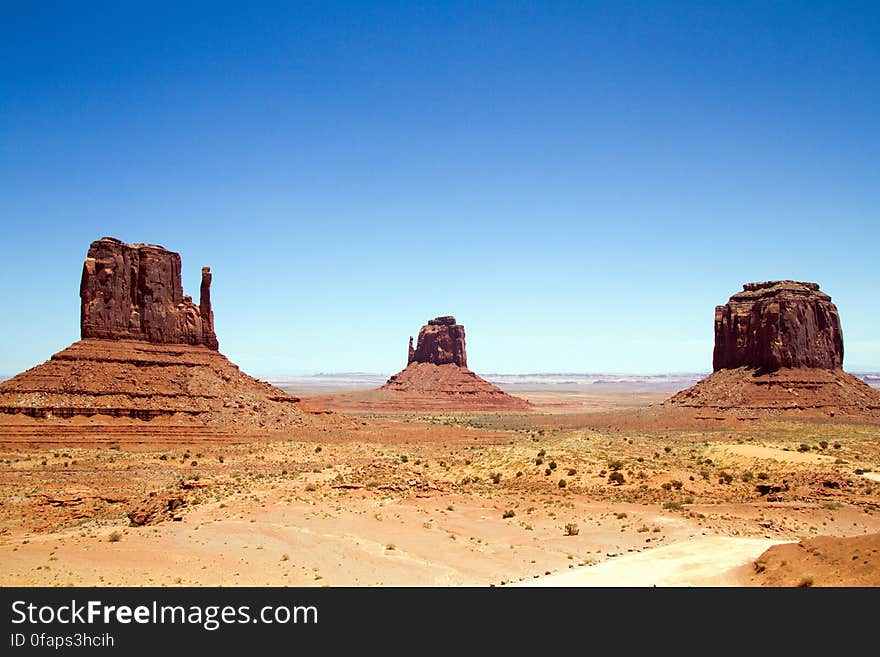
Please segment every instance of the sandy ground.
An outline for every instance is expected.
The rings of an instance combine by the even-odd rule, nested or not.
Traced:
[[[743,569],[742,583],[751,586],[826,587],[880,587],[880,532],[867,535],[846,537],[824,536],[774,546],[758,558],[750,569]]]
[[[747,459],[768,460],[768,461],[807,464],[833,464],[836,457],[812,453],[802,453],[789,449],[759,445],[723,445],[712,450],[711,454],[717,458],[723,459],[727,456],[743,457]]]
[[[555,521],[535,517],[531,531],[504,517],[501,504],[479,504],[456,495],[412,500],[351,497],[320,510],[309,504],[269,505],[255,512],[236,504],[221,510],[214,504],[188,514],[184,520],[154,527],[124,528],[107,527],[54,533],[0,548],[5,569],[4,584],[82,585],[96,581],[108,585],[320,585],[343,586],[378,585],[499,585],[606,559],[608,554],[636,554],[650,548],[643,534],[622,530],[633,523],[649,523],[658,530],[647,535],[654,545],[689,540],[701,531],[696,523],[660,514],[658,508],[630,508],[625,521],[601,506],[578,506],[565,514],[583,527],[579,535],[567,537]],[[106,540],[114,530],[122,535],[116,542]]]
[[[713,536],[701,536],[637,554],[626,555],[589,567],[551,575],[516,584],[522,586],[559,587],[583,587],[716,586],[741,586],[740,567],[750,564],[768,549],[782,542],[774,539]]]
[[[754,563],[768,547],[822,537],[857,538],[880,532],[880,448],[877,425],[852,421],[789,420],[707,424],[684,422],[673,428],[653,422],[654,407],[624,391],[572,403],[571,393],[533,392],[550,410],[530,413],[357,415],[333,427],[265,438],[176,435],[167,426],[168,440],[138,434],[136,421],[102,430],[102,440],[88,441],[92,427],[71,421],[70,429],[28,442],[19,431],[0,445],[0,585],[205,585],[380,586],[384,585],[705,586],[747,584]],[[180,495],[185,502],[176,522],[167,514],[156,524],[130,526],[127,514],[153,492]],[[848,565],[840,559],[833,568],[842,572]]]

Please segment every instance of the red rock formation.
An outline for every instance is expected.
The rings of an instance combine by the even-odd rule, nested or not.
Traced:
[[[210,297],[210,268],[203,268],[200,305],[194,304],[191,298],[182,294],[180,255],[158,246],[145,244],[128,245],[114,238],[105,237],[92,243],[84,263],[80,288],[81,304],[81,337],[86,338],[146,340],[153,343],[203,345],[216,350],[219,344],[214,333]]]
[[[389,398],[367,399],[361,401],[363,407],[375,406],[398,410],[404,408],[420,409],[477,410],[505,409],[510,410],[528,410],[529,404],[525,400],[509,395],[496,386],[483,379],[467,368],[467,360],[464,328],[451,316],[442,316],[429,321],[419,332],[417,347],[413,348],[413,338],[409,337],[408,363],[405,369],[391,377],[378,391],[393,393]]]
[[[451,363],[442,365],[414,362],[388,380],[379,390],[394,394],[390,398],[373,400],[375,406],[398,410],[526,410],[530,407],[526,400],[510,395],[470,370]]]
[[[817,411],[826,415],[862,413],[876,414],[880,407],[880,392],[842,370],[843,342],[838,312],[828,295],[820,291],[817,284],[785,280],[748,284],[725,305],[716,307],[715,324],[714,373],[690,388],[676,394],[669,401],[675,405],[696,408],[752,412],[759,411]]]
[[[442,316],[429,321],[420,331],[416,348],[412,350],[412,337],[410,337],[410,356],[408,362],[429,363],[436,365],[454,364],[460,367],[467,367],[464,326],[456,323],[454,316]]]
[[[880,409],[880,393],[863,381],[840,369],[832,370],[817,368],[781,368],[773,372],[764,372],[751,368],[721,369],[689,388],[676,394],[670,401],[675,405],[706,409],[758,411],[818,411],[827,415],[860,413],[867,410],[874,416]]]
[[[151,492],[148,497],[131,510],[127,515],[132,525],[140,526],[158,523],[165,519],[179,514],[179,509],[186,506],[186,500],[178,493],[165,493]]]
[[[81,417],[106,418],[129,418],[148,421],[163,417],[182,423],[216,426],[245,426],[275,428],[301,425],[303,413],[295,406],[298,399],[265,382],[259,381],[242,372],[223,355],[202,345],[164,345],[132,340],[84,339],[71,345],[41,364],[0,383],[0,414],[46,419]]]
[[[96,426],[109,422],[116,432],[133,421],[168,428],[197,426],[214,430],[285,430],[317,422],[297,407],[298,399],[267,383],[250,377],[219,352],[214,330],[210,295],[211,273],[208,267],[202,269],[201,298],[199,306],[182,294],[179,254],[151,245],[127,245],[110,237],[92,242],[84,265],[81,284],[81,319],[83,339],[52,356],[50,360],[0,383],[0,425],[32,420],[33,429],[69,430],[61,421],[82,422],[84,418]]]
[[[202,278],[200,288],[200,298],[199,309],[202,322],[202,333],[205,337],[205,344],[211,348],[217,350],[219,346],[214,330],[214,317],[212,308],[210,294],[210,287],[212,280],[212,275],[209,267],[202,267]]]
[[[748,367],[770,372],[783,368],[805,367],[809,368],[838,369],[843,365],[843,343],[838,312],[828,295],[820,291],[817,283],[805,283],[786,280],[744,284],[743,291],[731,297],[726,305],[717,307],[715,313],[715,345],[713,363],[714,370]]]

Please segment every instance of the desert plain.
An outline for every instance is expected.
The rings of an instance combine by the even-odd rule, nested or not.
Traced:
[[[714,371],[708,376],[479,375],[469,368],[464,326],[449,314],[430,319],[408,343],[406,367],[392,376],[317,376],[270,382],[251,377],[222,353],[214,327],[210,267],[203,267],[199,303],[182,293],[180,255],[155,244],[129,244],[107,236],[91,243],[80,276],[81,339],[0,385],[0,586],[718,586],[877,586],[880,580],[880,391],[843,369],[843,341],[837,309],[818,284],[785,280],[747,284],[715,311]]]
[[[858,417],[808,413],[753,418],[697,412],[664,403],[680,384],[522,384],[511,391],[532,404],[526,412],[363,411],[358,398],[377,394],[369,389],[312,387],[301,380],[294,391],[308,420],[294,430],[253,433],[202,429],[170,417],[150,420],[77,416],[44,420],[17,415],[0,430],[0,585],[6,586],[247,586],[517,586],[702,586],[875,586],[880,584],[880,421]],[[176,502],[150,508],[156,499]]]

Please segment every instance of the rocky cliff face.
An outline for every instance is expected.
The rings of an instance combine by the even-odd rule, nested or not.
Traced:
[[[715,325],[714,373],[693,386],[674,395],[669,401],[672,405],[699,409],[697,419],[722,419],[729,414],[742,418],[756,419],[767,414],[806,413],[829,417],[840,414],[876,417],[880,407],[880,392],[842,370],[843,344],[838,312],[828,295],[820,291],[817,284],[785,280],[744,284],[742,292],[732,296],[727,304],[716,308]]]
[[[842,368],[843,342],[838,312],[828,295],[820,291],[818,284],[791,281],[787,280],[744,284],[742,292],[731,297],[727,304],[715,308],[715,343],[713,365],[715,371],[745,367],[771,372],[784,368],[818,368],[831,370]]]
[[[417,346],[413,350],[411,337],[408,363],[428,363],[436,365],[453,364],[463,367],[467,367],[467,362],[464,327],[456,322],[455,318],[451,316],[443,316],[431,320],[419,331]]]
[[[81,338],[140,340],[158,344],[178,344],[201,345],[217,350],[218,342],[214,331],[210,295],[211,274],[209,268],[203,267],[200,304],[196,305],[189,296],[184,296],[181,281],[181,260],[179,254],[154,245],[140,244],[129,245],[108,236],[92,243],[84,263],[80,288],[81,304]]]
[[[141,244],[129,245],[107,237],[91,243],[83,268],[80,291],[82,339],[52,356],[49,360],[0,383],[0,435],[6,426],[19,427],[23,416],[37,421],[30,430],[63,433],[66,441],[71,427],[55,423],[56,418],[90,417],[90,423],[75,425],[92,432],[98,426],[113,427],[112,435],[123,434],[117,419],[150,421],[162,417],[161,423],[138,428],[122,423],[137,435],[182,435],[203,437],[206,432],[284,430],[307,425],[313,421],[295,405],[299,400],[276,387],[247,375],[220,353],[214,330],[210,295],[211,271],[203,267],[199,305],[182,293],[180,255],[158,246]]]

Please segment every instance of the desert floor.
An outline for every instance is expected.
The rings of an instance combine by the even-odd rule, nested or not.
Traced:
[[[534,413],[499,414],[356,413],[357,422],[331,422],[345,410],[345,395],[324,429],[305,429],[297,435],[203,437],[193,430],[168,440],[130,419],[118,433],[102,428],[90,441],[89,420],[59,420],[51,438],[27,436],[32,420],[21,418],[19,431],[0,435],[0,585],[289,585],[293,586],[438,585],[646,586],[657,585],[880,585],[877,566],[880,523],[880,426],[844,417],[717,421],[663,415],[659,404],[671,391],[615,390],[597,392],[584,388],[511,390],[535,403]],[[180,495],[186,505],[156,523],[133,527],[126,515],[153,492]],[[332,408],[326,389],[317,404],[302,390],[305,407]],[[860,543],[829,543],[819,537],[857,537]],[[834,551],[836,561],[826,560],[824,550]]]

